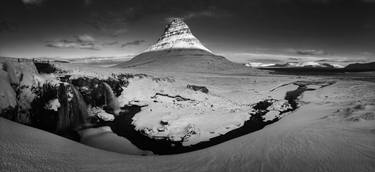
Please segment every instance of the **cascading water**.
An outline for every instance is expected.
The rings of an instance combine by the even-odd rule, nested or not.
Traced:
[[[105,103],[106,107],[110,109],[107,109],[112,113],[116,115],[118,115],[120,111],[120,106],[118,101],[116,97],[113,92],[112,88],[105,82],[103,82],[104,89]]]
[[[58,98],[61,106],[60,107],[58,113],[57,129],[57,133],[61,134],[74,139],[78,139],[76,131],[87,124],[87,120],[88,116],[87,107],[80,92],[74,86],[70,84],[66,85],[62,83],[59,88],[58,94],[59,94]]]

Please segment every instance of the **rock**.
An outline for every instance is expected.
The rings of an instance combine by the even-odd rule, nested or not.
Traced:
[[[110,111],[115,111],[119,109],[119,108],[116,102],[117,102],[116,97],[120,96],[122,91],[123,91],[123,87],[126,87],[128,83],[127,80],[111,78],[109,78],[105,80],[101,80],[97,78],[80,77],[80,78],[73,79],[71,80],[72,84],[76,86],[82,94],[83,97],[86,103],[91,105],[94,106],[100,106],[109,105]]]
[[[54,65],[48,62],[39,62],[35,61],[34,64],[35,65],[38,72],[40,73],[44,73],[48,74],[57,72],[58,70]]]
[[[106,112],[102,109],[97,107],[90,107],[89,109],[88,107],[88,112],[89,116],[95,116],[104,121],[113,121],[115,118],[113,114],[110,114]]]
[[[2,116],[12,120],[16,116],[17,108],[16,110],[17,103],[16,94],[10,84],[9,79],[8,73],[2,70],[0,70],[0,116]]]
[[[4,66],[4,68],[8,74],[10,84],[16,94],[17,104],[17,112],[14,120],[18,122],[26,124],[30,124],[31,122],[30,112],[29,112],[32,107],[30,105],[34,99],[36,95],[34,92],[34,89],[42,85],[44,81],[41,78],[33,62],[21,62],[7,61]]]
[[[46,104],[44,108],[49,110],[58,111],[58,109],[60,106],[60,104],[57,98],[52,100],[51,100]]]
[[[58,94],[59,85],[55,85],[50,83],[45,83],[44,85],[35,90],[36,98],[32,101],[31,105],[32,109],[30,109],[31,117],[31,123],[30,125],[40,129],[45,130],[51,132],[56,132],[56,128],[58,119],[58,111],[61,105],[58,96],[62,94]]]
[[[265,122],[267,121],[271,121],[276,119],[280,117],[280,113],[279,111],[275,111],[273,110],[268,112],[263,116],[261,117],[263,117]]]
[[[191,89],[195,91],[199,91],[207,94],[209,91],[206,87],[202,86],[190,85],[188,83],[187,88],[190,89]]]

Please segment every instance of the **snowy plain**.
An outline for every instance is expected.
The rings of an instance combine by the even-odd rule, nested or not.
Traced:
[[[196,74],[163,73],[162,76],[173,77],[176,81],[176,91],[180,92],[183,86],[188,83],[207,86],[212,94],[221,98],[234,104],[242,104],[255,102],[269,96],[276,98],[282,98],[287,90],[294,89],[294,86],[281,87],[277,92],[269,92],[273,89],[296,80],[335,80],[336,84],[313,91],[303,93],[300,99],[301,107],[295,111],[288,114],[277,122],[257,131],[205,149],[182,154],[158,156],[160,155],[143,156],[114,153],[123,151],[136,150],[127,140],[119,140],[105,128],[98,132],[107,134],[90,141],[94,138],[87,137],[87,146],[47,132],[12,122],[0,117],[0,170],[5,171],[66,171],[208,171],[375,171],[375,122],[374,118],[375,94],[375,83],[348,79],[335,79],[331,77],[289,76],[267,74],[263,76]],[[78,73],[95,73],[106,76],[105,68],[84,67],[77,64],[64,64],[66,68],[79,69]],[[117,145],[115,150],[107,151],[93,147],[104,147],[108,145]],[[121,69],[115,69],[110,72],[131,72]],[[149,74],[158,75],[151,71],[141,71]],[[103,144],[105,140],[111,140],[114,142]],[[95,146],[101,139],[102,143]],[[132,92],[135,96],[138,92]],[[98,131],[93,131],[89,135]]]

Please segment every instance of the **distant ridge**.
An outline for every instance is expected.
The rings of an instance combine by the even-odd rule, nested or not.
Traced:
[[[210,50],[201,44],[201,43],[193,34],[185,22],[179,18],[173,18],[166,26],[164,32],[154,45],[152,45],[143,52],[130,60],[117,65],[114,67],[129,68],[134,68],[148,70],[174,71],[191,72],[220,73],[247,73],[259,70],[248,68],[241,64],[234,63],[226,59],[225,57],[216,55]]]

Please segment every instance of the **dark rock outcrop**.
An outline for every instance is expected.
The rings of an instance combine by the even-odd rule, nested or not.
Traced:
[[[15,116],[14,113],[16,113],[17,110],[16,109],[17,103],[16,94],[14,90],[10,84],[8,74],[7,72],[1,69],[0,70],[0,115],[8,118],[8,119]]]
[[[179,95],[172,96],[172,95],[160,93],[156,93],[155,95],[150,98],[155,99],[159,96],[162,96],[171,98],[176,100],[177,101],[194,101],[194,100],[187,98],[183,97]]]
[[[10,84],[13,89],[15,93],[15,96],[17,103],[16,109],[17,113],[13,115],[13,120],[25,124],[31,124],[30,111],[31,107],[30,105],[34,98],[35,98],[35,94],[33,93],[33,89],[39,86],[39,81],[34,77],[39,74],[35,66],[32,62],[25,61],[25,62],[8,61],[3,64],[3,69],[8,73],[8,79],[3,81]]]
[[[200,86],[192,85],[188,84],[187,87],[189,89],[191,89],[195,91],[199,91],[207,94],[209,91],[205,86]]]
[[[48,62],[42,62],[34,61],[34,64],[39,73],[44,73],[48,74],[57,72],[58,70],[54,65]]]
[[[56,132],[56,128],[58,119],[58,113],[57,109],[52,109],[46,108],[46,105],[51,101],[58,99],[58,95],[59,87],[47,83],[43,85],[40,89],[36,89],[35,92],[37,96],[33,101],[31,104],[32,109],[30,110],[31,114],[31,125],[34,127],[51,132]]]
[[[82,95],[85,102],[90,105],[94,107],[101,107],[109,113],[114,114],[118,114],[120,108],[117,99],[118,96],[120,96],[122,91],[124,86],[125,88],[128,84],[128,81],[122,75],[117,78],[109,78],[105,80],[101,80],[97,78],[82,77],[75,79],[71,80],[72,84],[76,86]]]
[[[11,120],[60,135],[64,137],[79,141],[80,137],[78,133],[82,129],[105,125],[110,125],[100,120],[97,116],[89,116],[87,104],[97,108],[103,109],[108,113],[116,115],[121,111],[117,98],[128,84],[128,79],[134,77],[134,75],[128,74],[113,75],[106,79],[91,78],[85,77],[73,78],[69,75],[60,76],[52,82],[44,80],[40,73],[54,73],[62,71],[51,64],[28,61],[24,62],[16,61],[6,61],[0,67],[0,89],[1,97],[0,116],[7,118]],[[139,75],[140,78],[145,75]]]

